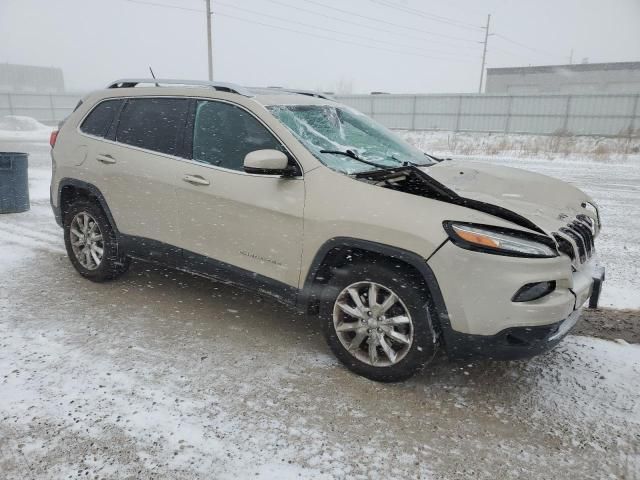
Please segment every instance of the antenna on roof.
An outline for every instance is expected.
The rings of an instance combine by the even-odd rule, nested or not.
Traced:
[[[156,79],[156,77],[153,71],[151,66],[149,66],[149,68],[151,75],[154,80]],[[160,84],[156,83],[156,87],[159,87],[159,85]]]

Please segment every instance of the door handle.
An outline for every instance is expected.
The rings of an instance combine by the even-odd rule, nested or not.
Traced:
[[[185,175],[182,180],[193,185],[201,185],[205,186],[210,185],[210,182],[206,179],[201,176],[197,175]]]
[[[108,154],[98,154],[96,158],[96,160],[104,164],[115,164],[116,162],[115,158]]]

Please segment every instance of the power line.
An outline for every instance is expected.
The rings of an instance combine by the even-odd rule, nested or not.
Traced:
[[[421,10],[402,5],[397,4],[389,0],[369,0],[373,3],[385,6],[409,13],[421,16],[421,17],[443,22],[455,26],[467,27],[471,29],[483,29],[486,27],[479,27],[451,18],[425,12]],[[546,57],[556,57],[556,55],[527,45],[500,34],[494,34],[499,37],[500,37],[504,40],[513,44],[529,50],[540,55],[544,55]]]
[[[229,14],[216,11],[212,11],[216,16],[220,16],[275,29],[292,32],[304,35],[337,42],[341,44],[348,44],[371,49],[378,51],[385,51],[393,53],[419,57],[433,60],[456,61],[455,57],[448,58],[442,57],[434,57],[425,55],[418,53],[396,50],[349,41],[305,31],[298,30],[287,27],[275,25]],[[188,11],[193,12],[203,13],[203,10],[164,4],[143,0],[124,0],[129,2],[158,7]]]
[[[476,12],[483,15],[486,14],[486,10],[484,8],[476,7],[471,6],[468,1],[462,0],[449,0],[445,3],[447,7],[451,7],[468,13],[469,11]],[[454,3],[460,1],[464,1],[464,6],[456,5]],[[476,1],[472,3],[477,3]],[[494,13],[492,10],[492,14]]]
[[[474,29],[478,28],[483,29],[486,27],[478,27],[464,22],[460,22],[455,19],[434,14],[430,14],[421,10],[397,4],[389,0],[370,0],[371,2],[389,7],[428,18],[439,19],[445,23],[449,23],[452,25],[466,26]],[[504,40],[521,47],[542,55],[555,57],[556,55],[527,45],[514,40],[504,35],[498,34],[494,34],[499,37],[500,37]]]
[[[149,1],[141,0],[124,0],[133,3],[152,6],[161,7],[180,10],[193,12],[204,13],[205,10],[178,6],[159,3]]]
[[[455,19],[425,12],[421,10],[397,4],[389,0],[369,0],[373,3],[386,6],[427,18],[433,18],[434,20],[438,19],[445,23],[448,23],[455,26],[465,26],[474,29],[483,29],[487,27],[478,27],[464,22],[460,22]],[[545,56],[555,56],[555,54],[538,49],[519,42],[500,34],[494,34],[500,37],[504,40],[521,47]]]
[[[488,53],[493,51],[497,51],[506,54],[516,57],[522,58],[522,53],[506,49],[493,45],[489,48],[488,49]]]
[[[447,58],[443,57],[434,57],[425,55],[418,53],[396,50],[349,41],[336,38],[298,30],[287,27],[279,26],[232,15],[214,11],[215,15],[221,16],[259,25],[291,32],[337,42],[343,44],[349,44],[380,51],[380,50],[399,54],[414,56],[435,60],[456,61],[456,57],[451,57]]]
[[[328,28],[307,23],[285,19],[281,17],[241,7],[216,0],[216,5],[220,5],[253,14],[283,22],[294,24],[300,26],[308,27],[329,32],[347,36],[351,38],[357,38],[372,42],[382,43],[393,47],[408,48],[429,54],[436,53],[443,53],[432,50],[428,50],[412,45],[392,43],[372,37],[364,36]]]
[[[513,40],[506,36],[501,34],[494,34],[498,37],[504,40],[513,44],[529,50],[544,56],[549,57],[549,56],[554,57],[557,55],[555,54],[534,48],[514,40]]]
[[[445,45],[450,47],[467,48],[469,47],[465,47],[454,45],[447,41],[428,39],[414,35],[397,32],[392,30],[377,26],[361,24],[355,24],[350,20],[336,16],[326,14],[295,5],[288,4],[279,0],[266,0],[272,3],[289,8],[312,14],[312,15],[321,17],[348,24],[352,27],[357,27],[376,31],[377,32],[383,32],[400,37],[422,41],[428,41],[431,43]]]
[[[445,38],[474,43],[476,42],[473,40],[441,34],[407,26],[368,16],[346,10],[336,8],[335,10],[344,13],[386,24],[406,30],[407,29],[416,31],[426,35],[439,36]],[[204,13],[205,11],[201,9],[177,6],[178,5],[169,5],[146,0],[124,0],[132,3],[199,13]],[[495,33],[494,35],[503,40],[538,54],[547,58],[556,58],[555,54],[538,49],[512,39],[502,34]],[[350,23],[349,21],[310,10],[297,6],[288,5],[277,0],[268,0],[268,1],[311,13],[335,20]],[[332,9],[331,7],[315,0],[302,0],[322,7]],[[307,32],[290,30],[296,33],[311,36],[317,36]],[[517,53],[494,47],[492,48],[514,55],[518,55]],[[394,32],[376,27],[362,26],[366,28],[374,28],[394,34]],[[279,28],[275,26],[262,23],[261,25],[273,28]],[[433,40],[428,40],[434,43],[446,43]],[[231,18],[242,20],[240,17],[234,17],[227,15]],[[320,37],[334,40],[336,39],[328,37]],[[341,40],[344,44],[350,42]],[[409,54],[411,52],[396,52]],[[419,38],[412,35],[410,38]],[[363,46],[361,43],[356,45]],[[445,52],[452,54],[454,52]],[[440,58],[445,60],[447,58]],[[453,46],[447,43],[445,44]]]
[[[369,0],[373,3],[415,15],[438,22],[461,28],[470,29],[476,31],[483,27],[463,22],[452,18],[426,12],[425,11],[397,4],[387,0]]]
[[[302,1],[347,14],[366,19],[405,29],[417,31],[423,34],[435,36],[465,42],[474,43],[477,41],[471,39],[448,35],[436,32],[431,32],[420,28],[408,26],[365,15],[359,13],[330,6],[314,0],[302,0]]]

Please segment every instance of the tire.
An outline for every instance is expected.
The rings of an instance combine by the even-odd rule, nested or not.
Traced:
[[[434,357],[437,347],[436,336],[428,309],[429,297],[424,281],[406,270],[388,262],[349,264],[337,270],[324,288],[321,294],[319,313],[328,345],[340,361],[353,372],[375,381],[394,382],[405,380],[412,376]],[[388,310],[382,311],[392,293],[397,298]],[[369,300],[371,284],[377,285],[373,291],[376,296],[372,305]],[[353,290],[361,302],[360,308],[356,303]],[[409,322],[403,317],[403,311],[408,312]],[[358,342],[358,334],[366,336]],[[372,355],[371,342],[375,345]]]
[[[100,206],[86,198],[82,198],[73,202],[65,212],[63,225],[65,245],[69,259],[80,275],[94,282],[103,282],[115,279],[127,271],[129,266],[130,260],[122,254],[117,241],[115,231]],[[82,227],[86,223],[87,227],[84,231]],[[81,240],[79,233],[85,238]],[[85,256],[89,249],[89,256]]]

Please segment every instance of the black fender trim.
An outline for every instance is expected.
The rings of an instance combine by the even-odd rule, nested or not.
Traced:
[[[416,269],[424,279],[430,294],[433,310],[430,314],[435,314],[441,329],[451,329],[447,309],[436,277],[425,258],[413,252],[400,248],[371,241],[347,237],[336,237],[326,241],[317,252],[313,260],[298,299],[298,305],[306,311],[310,303],[318,299],[318,295],[314,286],[318,274],[328,254],[334,249],[349,250],[356,249],[378,254],[407,263]],[[436,251],[443,245],[439,245]]]
[[[120,234],[119,230],[105,198],[101,191],[93,184],[76,179],[66,177],[61,179],[58,185],[57,195],[58,207],[52,206],[58,225],[62,226],[62,192],[65,187],[72,187],[86,190],[97,199],[101,207],[105,213],[118,238]]]

